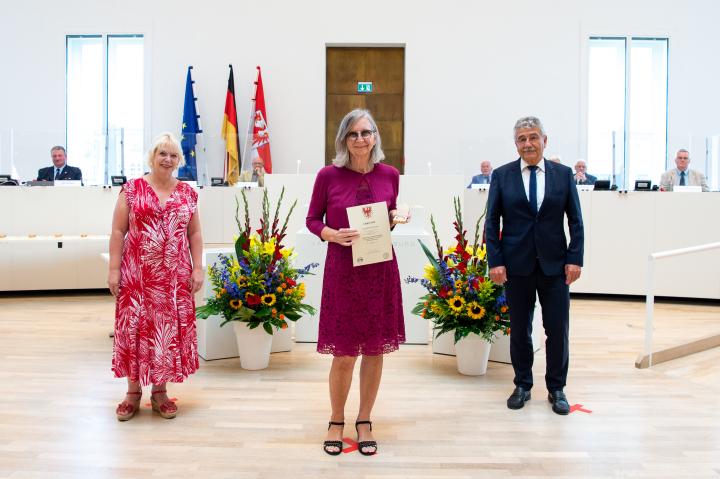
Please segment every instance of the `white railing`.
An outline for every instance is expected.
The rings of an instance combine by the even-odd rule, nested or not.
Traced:
[[[654,293],[655,271],[655,261],[660,259],[705,251],[720,248],[720,242],[715,242],[702,245],[678,249],[659,252],[650,254],[648,258],[646,298],[646,313],[645,330],[644,353],[648,358],[648,367],[652,366],[654,315]]]

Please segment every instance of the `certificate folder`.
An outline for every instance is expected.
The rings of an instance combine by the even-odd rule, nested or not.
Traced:
[[[384,201],[347,208],[349,227],[358,231],[361,237],[352,244],[353,266],[359,266],[393,260],[392,242],[390,232],[390,226],[387,205]]]

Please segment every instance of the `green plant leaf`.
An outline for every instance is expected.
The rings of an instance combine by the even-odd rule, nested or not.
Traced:
[[[433,256],[433,255],[423,242],[419,239],[418,240],[418,241],[425,254],[429,260],[432,265],[440,272],[440,268],[439,264],[438,259]]]
[[[202,306],[197,307],[195,311],[196,313],[196,318],[201,319],[206,319],[210,316],[221,313],[218,309],[212,305],[207,304]]]
[[[243,306],[233,314],[232,319],[233,320],[247,321],[255,315],[255,311],[249,308]]]
[[[268,334],[273,335],[273,330],[271,324],[268,322],[263,322],[263,327],[264,329]]]
[[[236,257],[239,260],[244,257],[244,253],[243,246],[247,240],[247,238],[244,232],[241,232],[234,244]]]

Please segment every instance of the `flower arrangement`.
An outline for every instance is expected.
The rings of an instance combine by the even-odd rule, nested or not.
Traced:
[[[503,286],[494,284],[487,275],[486,247],[479,244],[480,224],[485,215],[481,215],[476,224],[473,245],[468,244],[464,228],[459,198],[454,198],[456,245],[446,250],[442,248],[432,215],[431,222],[438,255],[433,254],[426,245],[419,241],[422,248],[429,260],[425,266],[423,278],[408,277],[405,281],[409,283],[419,282],[429,293],[424,295],[413,309],[413,313],[427,319],[433,320],[435,324],[436,337],[454,329],[455,343],[472,332],[492,343],[495,331],[501,331],[506,335],[510,333],[509,309],[507,304]]]
[[[231,321],[246,321],[251,330],[261,325],[268,334],[273,334],[274,329],[286,329],[289,321],[297,321],[304,313],[315,315],[315,308],[302,302],[305,295],[305,285],[298,279],[310,273],[310,269],[317,267],[317,262],[300,269],[293,268],[292,262],[296,255],[292,248],[283,247],[282,241],[285,236],[289,218],[297,203],[293,203],[282,226],[278,229],[279,212],[284,194],[283,188],[275,210],[273,221],[269,221],[269,203],[267,190],[264,190],[260,228],[255,231],[251,230],[247,199],[244,190],[242,194],[244,206],[244,224],[239,221],[239,203],[236,196],[236,221],[240,233],[235,242],[235,255],[221,255],[218,262],[207,269],[215,296],[208,299],[207,304],[196,308],[196,317],[203,319],[220,314],[224,317],[221,327]]]

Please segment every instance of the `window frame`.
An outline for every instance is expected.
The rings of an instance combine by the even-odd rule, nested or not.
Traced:
[[[103,165],[104,169],[104,184],[110,184],[109,146],[108,103],[108,97],[109,81],[108,77],[109,61],[109,43],[111,38],[143,38],[143,68],[144,72],[143,85],[143,153],[151,142],[151,121],[152,117],[150,109],[152,104],[152,38],[150,32],[145,28],[129,28],[123,31],[104,31],[98,34],[97,30],[89,31],[70,31],[63,32],[65,61],[64,83],[65,129],[65,147],[68,147],[68,128],[69,124],[68,109],[68,46],[71,38],[101,38],[103,46],[103,119],[102,131],[105,138]],[[130,31],[135,33],[126,33]]]
[[[615,31],[605,31],[601,28],[587,27],[582,29],[580,36],[582,46],[580,80],[581,103],[580,110],[582,127],[579,148],[584,158],[588,158],[589,128],[589,72],[590,40],[625,40],[625,80],[623,141],[622,146],[623,150],[622,181],[616,183],[619,189],[630,190],[630,179],[628,173],[632,158],[629,157],[630,143],[632,134],[629,130],[632,112],[630,110],[632,75],[631,66],[632,45],[633,41],[661,40],[666,42],[665,108],[665,145],[664,172],[669,168],[669,107],[671,68],[671,32],[657,33],[644,32],[635,34],[619,33]],[[610,177],[614,179],[616,172],[612,171]]]

